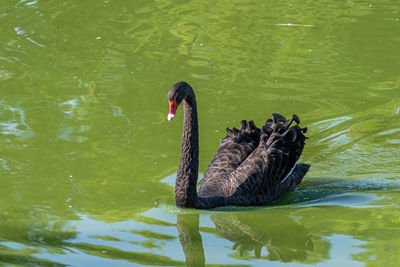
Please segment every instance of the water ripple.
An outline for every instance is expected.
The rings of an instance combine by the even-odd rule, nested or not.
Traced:
[[[0,133],[6,135],[14,135],[25,139],[32,138],[35,134],[34,132],[27,122],[25,112],[21,107],[17,107],[8,105],[0,101]]]

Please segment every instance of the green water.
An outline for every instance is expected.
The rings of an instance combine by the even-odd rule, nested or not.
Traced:
[[[285,262],[291,265],[346,266],[398,266],[400,262],[400,165],[400,6],[396,0],[368,1],[254,1],[179,1],[163,0],[145,1],[12,0],[0,2],[0,265],[71,266],[188,265],[282,266]],[[172,124],[166,121],[168,110],[167,93],[170,86],[181,79],[195,87],[198,103],[200,127],[200,172],[204,173],[227,127],[239,126],[240,119],[252,119],[260,126],[274,111],[289,116],[295,112],[310,130],[302,160],[312,166],[303,183],[295,190],[286,194],[269,207],[211,211],[179,210],[174,206],[174,179],[178,164],[183,112],[179,110]]]

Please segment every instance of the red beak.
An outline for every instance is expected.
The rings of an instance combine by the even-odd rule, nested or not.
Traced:
[[[178,107],[178,105],[175,100],[175,98],[171,101],[169,101],[170,108],[169,109],[169,113],[167,119],[170,121],[174,118],[176,111]]]

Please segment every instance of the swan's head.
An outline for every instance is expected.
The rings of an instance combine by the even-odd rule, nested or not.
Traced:
[[[170,122],[174,117],[177,109],[179,105],[187,96],[192,89],[188,83],[182,81],[177,83],[171,87],[168,93],[169,107],[169,113],[167,118]]]

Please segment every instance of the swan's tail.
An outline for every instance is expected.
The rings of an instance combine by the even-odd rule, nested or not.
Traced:
[[[290,189],[295,187],[296,185],[300,183],[303,178],[308,171],[311,165],[307,164],[296,164],[293,169],[285,178],[280,184],[280,186],[284,188],[283,189],[282,191],[286,191]]]

